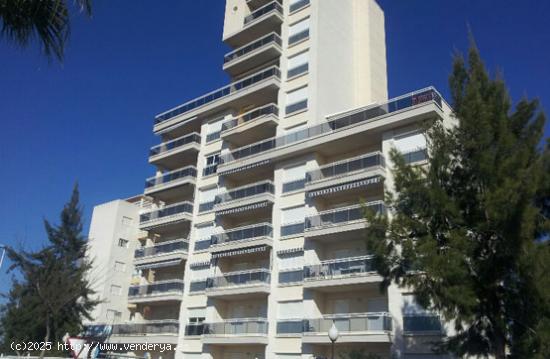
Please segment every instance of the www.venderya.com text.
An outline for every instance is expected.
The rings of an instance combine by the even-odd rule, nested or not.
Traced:
[[[97,347],[102,352],[133,352],[137,351],[150,352],[148,351],[162,352],[175,350],[175,345],[170,344],[152,343],[111,343],[91,342],[84,345],[72,343],[50,342],[11,342],[11,349],[18,352],[37,351],[49,351],[53,350],[62,351],[72,351],[76,353],[80,353],[87,348],[93,348]]]

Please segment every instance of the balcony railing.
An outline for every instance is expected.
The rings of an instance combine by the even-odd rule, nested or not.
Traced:
[[[265,237],[272,238],[273,233],[273,229],[270,223],[263,223],[233,229],[221,233],[212,235],[211,240],[213,244],[220,244],[237,241],[244,240],[250,240],[256,238]]]
[[[191,101],[185,103],[156,117],[155,120],[155,124],[159,124],[172,118],[210,103],[217,100],[228,96],[270,78],[275,78],[280,79],[280,71],[277,66],[273,66],[236,82]]]
[[[199,336],[204,334],[205,324],[203,323],[192,323],[194,324],[190,324],[186,325],[185,330],[185,335],[188,336]]]
[[[321,212],[316,215],[307,217],[305,220],[305,231],[313,229],[356,221],[364,219],[364,209],[362,205],[356,205],[348,207]],[[385,213],[386,208],[382,201],[375,201],[366,204],[366,207],[373,210],[377,213]]]
[[[380,166],[385,168],[385,161],[384,157],[380,152],[376,152],[346,160],[333,163],[322,166],[319,169],[312,171],[306,173],[306,182],[308,183],[329,178],[342,176],[355,171],[364,170]]]
[[[339,117],[322,124],[310,127],[281,136],[272,138],[239,148],[220,156],[220,163],[227,164],[237,160],[256,155],[268,151],[302,141],[328,133],[344,129],[357,124],[369,122],[392,113],[410,108],[423,103],[432,102],[441,108],[442,104],[442,99],[435,89],[431,88],[427,88],[389,101],[383,104],[365,109],[356,112],[344,114]]]
[[[177,203],[146,213],[140,215],[140,224],[162,218],[167,217],[174,215],[183,213],[187,213],[192,214],[193,210],[193,203],[186,201],[184,202]]]
[[[190,166],[165,173],[160,176],[155,176],[150,178],[146,180],[145,184],[145,188],[147,189],[163,185],[176,180],[184,178],[196,178],[197,174],[197,169],[193,166]]]
[[[256,50],[269,45],[274,44],[280,47],[282,46],[282,41],[280,37],[275,33],[271,33],[251,43],[234,50],[228,53],[224,57],[224,64],[228,63],[235,60]]]
[[[238,319],[233,319],[222,322],[205,324],[204,335],[234,335],[263,334],[267,334],[268,326],[268,321],[264,318],[242,318]]]
[[[205,280],[195,280],[190,282],[190,286],[189,291],[193,293],[194,292],[201,292],[205,291],[207,281]]]
[[[158,321],[150,321],[142,323],[134,323],[116,324],[112,326],[112,335],[140,335],[163,334],[179,334],[179,320],[160,320]]]
[[[191,134],[183,136],[167,142],[162,143],[151,148],[149,154],[151,156],[153,156],[170,151],[188,144],[193,143],[200,145],[201,141],[201,136],[197,133],[191,133]]]
[[[296,319],[282,320],[277,322],[277,334],[290,334],[313,333],[324,333],[329,331],[333,323],[341,333],[391,331],[392,329],[392,320],[390,314],[385,311],[380,313],[355,313],[345,314],[327,315],[322,318],[310,319]]]
[[[164,242],[153,246],[145,247],[137,249],[136,248],[134,256],[137,260],[137,258],[141,258],[153,256],[161,254],[183,251],[187,252],[189,244],[187,239],[181,240],[176,240]]]
[[[247,25],[269,13],[274,12],[276,12],[283,16],[283,9],[281,5],[276,1],[266,4],[266,5],[251,13],[250,15],[246,16],[244,20],[244,24]]]
[[[351,275],[357,276],[359,274],[371,273],[375,271],[373,264],[373,256],[359,256],[357,257],[346,258],[333,260],[323,261],[319,264],[307,266],[304,267],[304,280],[314,280],[333,279]]]
[[[155,283],[147,285],[135,286],[130,287],[127,295],[131,298],[135,298],[151,296],[163,294],[168,293],[179,293],[183,294],[184,284],[183,280],[169,280]]]
[[[279,273],[279,283],[281,284],[296,283],[302,282],[304,277],[304,272],[303,268],[298,268],[300,269],[281,270]]]
[[[297,222],[290,223],[286,223],[281,225],[280,232],[281,237],[300,234],[304,232],[304,221],[295,221]]]
[[[435,315],[417,315],[403,315],[403,330],[406,332],[442,332],[443,328],[439,316]]]
[[[225,203],[250,197],[266,193],[274,194],[274,186],[273,182],[268,180],[269,181],[263,181],[250,185],[248,185],[229,190],[228,192],[223,193],[216,196],[216,203]]]
[[[227,273],[221,276],[212,277],[207,280],[207,288],[221,288],[228,287],[249,285],[258,284],[266,284],[270,282],[270,271],[267,269],[254,269],[254,270],[234,272]]]
[[[302,40],[309,38],[309,32],[310,32],[309,28],[304,30],[289,37],[288,41],[289,45],[295,44],[296,43]]]
[[[300,9],[304,7],[310,3],[310,0],[300,0],[290,5],[289,10],[290,14],[291,13]]]
[[[211,245],[211,239],[206,240],[202,239],[204,240],[199,240],[195,242],[194,249],[196,251],[204,250],[208,249]]]
[[[252,110],[238,117],[231,120],[227,121],[222,124],[222,132],[223,132],[253,120],[269,115],[273,115],[277,116],[279,115],[279,111],[277,106],[273,104],[271,104]]]

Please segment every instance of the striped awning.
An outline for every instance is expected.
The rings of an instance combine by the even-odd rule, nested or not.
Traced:
[[[334,193],[347,190],[363,187],[379,183],[383,181],[383,177],[378,175],[361,180],[354,181],[346,183],[339,185],[327,187],[322,189],[313,191],[307,192],[307,196],[310,198]]]
[[[243,206],[238,207],[225,210],[222,210],[216,211],[216,215],[224,215],[236,213],[253,210],[266,207],[268,206],[269,202],[265,201],[259,203]]]
[[[224,257],[246,254],[265,251],[268,247],[266,246],[256,246],[238,250],[233,250],[215,253],[211,254],[213,259]]]
[[[277,255],[283,255],[297,253],[305,251],[303,247],[295,247],[297,248],[293,248],[285,249],[277,251]]]
[[[251,164],[233,169],[225,171],[219,171],[218,174],[220,176],[226,175],[257,167],[269,164],[271,160],[266,160],[262,161]]]
[[[146,269],[160,268],[178,265],[183,261],[181,259],[177,259],[175,260],[165,261],[149,263],[135,265],[135,269],[141,270]]]
[[[190,222],[190,219],[186,218],[180,218],[178,219],[168,220],[165,222],[157,223],[159,224],[152,223],[149,225],[139,227],[143,230],[154,230],[156,229],[165,227],[187,221],[188,222]],[[189,213],[185,213],[185,214],[190,215]]]
[[[205,267],[209,267],[210,265],[210,261],[204,261],[202,262],[198,262],[190,263],[190,268],[196,268]]]

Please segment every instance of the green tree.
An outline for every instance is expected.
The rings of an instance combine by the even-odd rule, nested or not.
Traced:
[[[65,206],[61,213],[59,225],[55,226],[45,220],[45,227],[50,245],[36,252],[18,251],[8,247],[8,256],[12,263],[10,270],[18,270],[22,278],[22,281],[16,281],[8,297],[8,302],[2,313],[1,324],[4,329],[3,338],[3,347],[7,349],[12,341],[19,342],[24,339],[34,341],[61,341],[66,332],[75,335],[82,331],[82,319],[90,319],[90,312],[98,302],[91,299],[93,292],[87,279],[86,273],[92,265],[86,258],[87,243],[82,233],[82,211],[79,204],[79,188],[75,186],[70,200]],[[41,357],[46,353],[42,350]]]
[[[396,150],[391,153],[395,183],[394,192],[385,195],[392,219],[370,213],[365,214],[371,224],[366,230],[367,246],[374,255],[376,268],[384,278],[383,287],[393,283],[414,289],[420,304],[438,312],[447,320],[454,320],[456,334],[445,339],[442,348],[460,355],[492,355],[498,359],[507,357],[518,358],[550,358],[550,298],[549,291],[550,253],[548,244],[550,167],[549,150],[541,148],[545,119],[536,100],[522,99],[512,111],[511,100],[502,79],[490,79],[476,47],[472,44],[467,62],[460,56],[455,57],[450,83],[456,127],[447,128],[438,120],[425,125],[430,157],[426,166],[409,166]]]
[[[65,45],[70,33],[70,7],[65,0],[0,0],[0,10],[1,36],[21,47],[27,47],[34,38],[42,44],[42,50],[48,58],[55,56],[58,60],[62,61],[64,56],[64,51]],[[91,0],[74,0],[79,10],[91,15]]]

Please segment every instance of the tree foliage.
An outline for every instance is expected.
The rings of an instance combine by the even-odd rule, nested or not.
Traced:
[[[386,195],[391,219],[368,213],[367,246],[375,256],[375,265],[384,279],[384,286],[394,283],[414,290],[421,305],[439,312],[446,320],[453,320],[456,332],[445,341],[444,348],[460,355],[493,355],[497,358],[505,358],[507,351],[512,358],[550,358],[550,284],[547,274],[550,270],[550,251],[548,243],[550,196],[550,150],[540,146],[544,131],[545,118],[536,100],[521,99],[514,109],[502,78],[490,78],[476,47],[472,44],[467,63],[460,55],[455,58],[450,83],[456,126],[447,126],[439,121],[433,121],[425,125],[429,156],[427,166],[413,166],[406,164],[402,156],[395,150],[391,153],[395,189]]]
[[[14,341],[60,342],[65,333],[75,335],[82,331],[82,319],[91,319],[89,313],[98,302],[91,299],[92,293],[86,274],[92,265],[86,258],[87,243],[82,234],[82,211],[79,205],[79,189],[75,186],[70,200],[65,206],[61,213],[59,225],[55,226],[45,220],[45,227],[49,242],[45,248],[35,252],[8,248],[8,256],[12,263],[10,270],[17,270],[22,280],[15,281],[8,295],[8,301],[2,311],[1,324],[3,328],[3,350],[10,351],[9,344]]]

